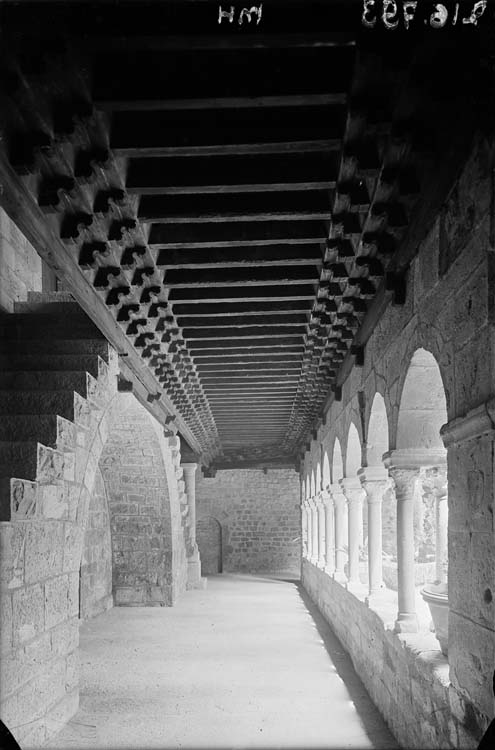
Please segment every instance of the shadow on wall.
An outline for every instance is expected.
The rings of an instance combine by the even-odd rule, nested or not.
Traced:
[[[202,575],[215,575],[223,572],[222,557],[222,528],[220,522],[211,515],[197,521],[196,537],[201,559],[201,571]]]

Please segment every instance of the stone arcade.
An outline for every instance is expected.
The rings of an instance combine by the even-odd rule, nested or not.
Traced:
[[[218,23],[219,6],[198,0],[168,2],[2,3],[0,9],[0,330],[0,589],[1,619],[0,716],[23,747],[42,747],[79,711],[79,627],[105,630],[112,608],[154,615],[210,595],[206,577],[234,574],[296,578],[342,643],[380,714],[403,748],[475,748],[494,713],[492,677],[495,666],[495,139],[493,13],[447,30],[410,17],[409,29],[362,25],[360,4],[346,1],[293,3],[286,14],[277,0],[266,0],[253,23]],[[224,6],[237,17],[250,7]]]

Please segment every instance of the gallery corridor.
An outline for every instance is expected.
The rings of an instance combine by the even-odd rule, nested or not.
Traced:
[[[50,744],[54,748],[248,748],[376,748],[387,750],[398,747],[368,696],[342,647],[297,583],[268,576],[227,575],[208,578],[208,589],[188,591],[175,608],[115,608],[81,625],[81,709]]]

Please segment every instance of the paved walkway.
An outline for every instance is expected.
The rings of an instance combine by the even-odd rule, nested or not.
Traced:
[[[81,710],[52,743],[50,747],[67,748],[205,748],[301,748],[340,748],[395,750],[398,746],[372,703],[343,648],[296,582],[261,576],[226,575],[209,578],[207,590],[187,592],[175,608],[116,608],[84,624],[81,630]]]

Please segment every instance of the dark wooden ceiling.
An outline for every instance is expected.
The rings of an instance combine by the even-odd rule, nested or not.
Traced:
[[[118,334],[126,338],[147,369],[148,392],[177,416],[179,429],[204,462],[220,466],[294,460],[332,397],[337,399],[346,371],[363,363],[366,340],[385,305],[405,302],[407,267],[455,177],[472,132],[473,111],[465,106],[479,64],[475,54],[456,55],[459,41],[472,48],[472,28],[456,33],[369,30],[361,25],[361,2],[264,2],[261,23],[218,23],[218,2],[5,3],[2,8],[2,65],[3,204],[99,323],[114,318]],[[58,241],[46,248],[47,232]],[[33,219],[45,228],[32,233]],[[79,282],[82,273],[92,298]]]

